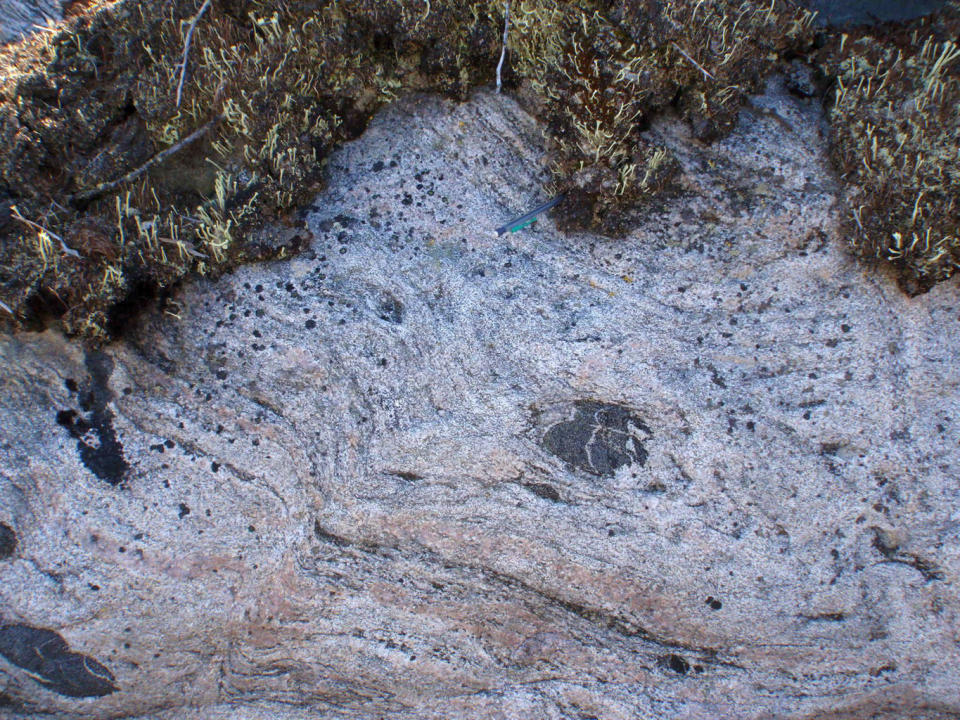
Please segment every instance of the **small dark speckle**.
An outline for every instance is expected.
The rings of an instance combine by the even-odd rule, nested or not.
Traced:
[[[74,393],[78,391],[78,385],[76,381],[72,378],[67,378],[65,381],[65,385],[68,390]]]
[[[305,328],[308,329],[312,329],[316,327],[316,321],[313,319],[309,319],[305,321]]]
[[[911,434],[907,428],[903,428],[899,430],[891,431],[889,435],[890,439],[894,441],[911,441]]]
[[[711,596],[707,596],[705,603],[714,611],[722,609],[722,602],[716,599]]]
[[[76,410],[60,410],[55,417],[58,424],[66,428],[71,428],[77,416]]]
[[[216,378],[220,380],[224,380],[227,378],[228,374],[226,370],[221,369],[216,371]]]
[[[0,560],[5,559],[13,555],[17,545],[17,536],[13,529],[4,523],[0,522]]]
[[[722,375],[713,367],[709,366],[711,373],[711,381],[716,385],[726,390],[727,385]]]
[[[381,301],[378,308],[378,312],[380,319],[393,324],[402,324],[404,317],[404,306],[402,302],[388,293]]]
[[[180,503],[179,506],[178,518],[183,519],[187,514],[188,516],[191,512],[190,508],[184,503]]]
[[[684,676],[690,669],[690,664],[682,657],[676,654],[671,654],[662,658],[664,665],[673,671]]]
[[[841,330],[843,333],[847,333],[851,330],[851,326],[850,326],[846,324],[842,324],[841,326]]]
[[[372,168],[372,172],[379,172],[383,170],[385,166],[383,162],[381,161],[377,161],[373,164]]]
[[[554,486],[547,483],[531,483],[524,486],[529,490],[539,497],[554,502],[559,502],[561,498],[560,494]]]
[[[211,465],[211,471],[215,473],[219,471],[220,468],[220,464],[216,462],[212,462]]]

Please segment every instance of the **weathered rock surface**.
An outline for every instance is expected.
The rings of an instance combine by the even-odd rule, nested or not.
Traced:
[[[16,40],[23,35],[32,31],[38,26],[43,26],[49,23],[58,21],[63,17],[62,3],[58,0],[5,0],[0,6],[0,45]]]
[[[838,27],[852,25],[874,24],[888,22],[901,22],[939,11],[946,4],[948,0],[916,0],[906,3],[895,0],[799,0],[800,4],[809,9],[817,12],[818,23]]]
[[[0,711],[8,717],[295,718],[935,718],[960,716],[960,558],[958,282],[955,278],[914,299],[844,254],[820,108],[773,88],[745,111],[733,136],[713,146],[700,145],[676,122],[651,129],[684,163],[685,192],[637,213],[638,228],[626,241],[557,234],[549,220],[500,239],[490,230],[539,202],[540,131],[508,97],[482,93],[460,106],[428,98],[404,100],[376,118],[364,136],[331,157],[328,189],[304,217],[315,235],[310,251],[290,261],[246,267],[216,283],[196,283],[144,318],[125,340],[93,353],[51,332],[0,338],[5,373],[0,378]]]

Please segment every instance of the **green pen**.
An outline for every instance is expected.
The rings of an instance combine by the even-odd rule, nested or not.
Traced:
[[[555,206],[565,198],[562,194],[551,199],[523,215],[503,225],[496,230],[498,236],[502,236],[508,232],[517,232],[533,223],[539,215]]]

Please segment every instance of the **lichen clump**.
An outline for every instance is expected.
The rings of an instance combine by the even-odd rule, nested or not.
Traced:
[[[299,244],[268,248],[252,240],[257,226],[305,203],[319,188],[325,156],[334,146],[361,133],[372,113],[405,89],[433,90],[461,99],[469,88],[489,79],[498,49],[497,21],[484,15],[487,3],[391,2],[316,2],[291,6],[256,0],[216,0],[195,24],[182,94],[177,103],[186,39],[201,2],[140,3],[98,2],[60,30],[35,34],[0,53],[0,312],[28,326],[58,316],[69,333],[102,340],[115,332],[127,308],[191,275],[215,275],[241,262],[295,252]]]
[[[67,332],[101,340],[116,333],[127,309],[193,275],[215,275],[241,262],[296,253],[307,241],[294,232],[281,244],[257,241],[260,225],[283,222],[319,190],[325,157],[337,144],[360,134],[375,111],[405,91],[431,91],[462,100],[472,87],[492,82],[501,46],[505,4],[499,0],[368,0],[273,4],[267,0],[174,0],[164,3],[99,0],[59,29],[35,34],[0,51],[0,316],[30,327],[58,317]],[[711,140],[730,132],[744,97],[784,59],[812,51],[811,14],[788,0],[521,0],[513,3],[506,86],[528,104],[546,127],[553,180],[548,192],[565,195],[555,212],[561,227],[619,235],[629,228],[631,210],[670,185],[676,166],[667,149],[643,137],[651,116],[671,108],[688,120],[696,138]],[[832,111],[836,152],[855,191],[859,248],[897,261],[924,278],[945,278],[956,264],[956,143],[945,142],[957,130],[955,46],[917,36],[892,53],[859,37],[819,58],[843,83]],[[891,233],[880,209],[887,209],[897,228]]]
[[[960,6],[953,4],[938,17],[880,35],[865,30],[841,36],[823,51],[825,71],[837,77],[829,108],[834,156],[847,186],[848,230],[854,246],[862,256],[887,261],[897,268],[904,288],[917,293],[952,275],[960,264],[960,46]]]
[[[676,167],[668,150],[644,139],[641,133],[653,115],[673,106],[688,120],[697,139],[712,140],[730,132],[745,95],[756,90],[786,52],[802,50],[810,43],[812,14],[782,0],[761,3],[732,1],[694,2],[558,2],[554,0],[524,0],[514,12],[516,67],[534,88],[552,141],[551,164],[556,192],[566,193],[569,200],[561,209],[561,226],[573,229],[589,229],[617,235],[625,231],[629,209],[666,186]]]

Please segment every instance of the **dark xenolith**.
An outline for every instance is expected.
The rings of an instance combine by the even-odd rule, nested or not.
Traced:
[[[72,652],[63,637],[54,631],[21,624],[12,624],[0,627],[0,654],[10,662],[26,671],[35,680],[45,687],[62,695],[73,697],[94,697],[106,695],[118,691],[114,677],[109,669],[93,658],[79,653]]]
[[[90,378],[89,386],[78,398],[81,410],[89,415],[85,417],[74,410],[63,410],[57,413],[57,422],[68,430],[71,436],[77,440],[77,447],[84,465],[99,478],[113,485],[121,485],[129,468],[123,453],[123,447],[113,426],[113,414],[107,404],[114,398],[108,384],[113,368],[112,359],[104,353],[92,351],[87,353],[86,363]]]
[[[547,431],[542,442],[543,447],[573,467],[598,476],[611,476],[622,466],[632,464],[645,465],[648,455],[643,443],[652,433],[645,423],[625,406],[594,401],[576,401],[572,418],[553,424]]]

